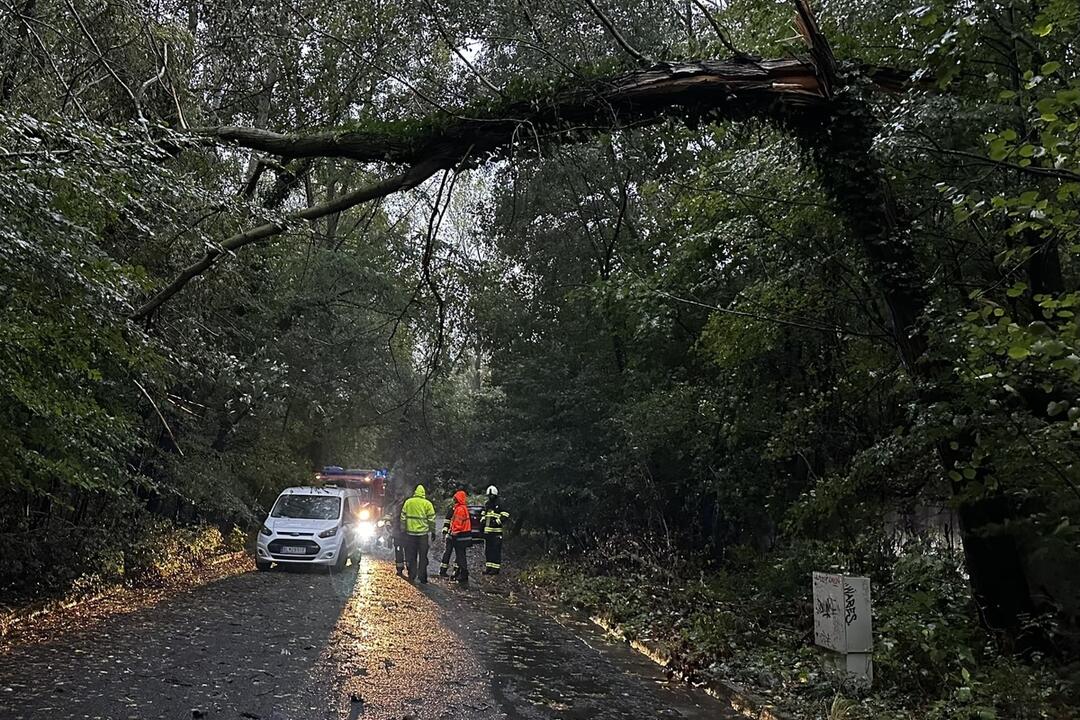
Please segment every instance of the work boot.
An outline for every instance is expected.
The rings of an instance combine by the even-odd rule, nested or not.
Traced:
[[[439,575],[440,578],[445,578],[449,575],[447,570],[440,570]]]
[[[426,577],[424,577],[420,579],[420,583],[423,584],[428,584],[428,578]]]

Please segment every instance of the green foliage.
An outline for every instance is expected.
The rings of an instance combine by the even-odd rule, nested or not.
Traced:
[[[235,552],[240,552],[245,550],[249,543],[249,535],[239,526],[234,525],[229,532],[225,540],[225,547],[228,551]]]
[[[143,586],[160,585],[172,577],[202,565],[212,558],[221,554],[226,548],[222,534],[216,526],[199,526],[179,528],[165,520],[148,520],[139,529],[135,543],[124,551],[124,579],[130,583]]]
[[[881,676],[895,686],[924,693],[929,696],[941,696],[965,673],[969,674],[976,663],[973,650],[977,650],[979,633],[971,620],[970,597],[959,566],[947,553],[933,554],[912,553],[901,557],[893,567],[891,581],[878,596],[878,628],[882,638],[875,662],[880,668]]]
[[[225,552],[242,550],[246,542],[247,533],[234,525],[226,542],[218,526],[204,524],[178,525],[172,521],[150,515],[129,497],[121,501],[111,496],[99,496],[90,502],[105,499],[89,524],[75,526],[58,513],[44,523],[25,517],[8,525],[0,536],[0,584],[6,589],[6,602],[22,602],[53,595],[85,596],[119,585],[146,587],[163,585],[179,575],[198,569]]]
[[[540,561],[519,576],[527,586],[606,621],[629,639],[641,639],[665,649],[672,657],[674,669],[700,682],[714,676],[738,683],[768,697],[799,717],[816,717],[820,707],[840,709],[850,718],[926,717],[940,720],[1066,717],[1069,681],[1040,665],[1031,666],[997,654],[986,631],[979,628],[971,612],[971,597],[954,553],[913,544],[891,558],[886,567],[848,566],[842,549],[821,544],[801,544],[765,554],[741,551],[719,567],[705,568],[694,562],[649,551],[650,544],[623,538],[578,561]],[[813,623],[809,606],[810,571],[825,568],[870,573],[875,579],[875,688],[868,693],[849,688],[845,680],[825,668],[820,651],[809,646]],[[835,705],[838,692],[858,693],[857,699]]]

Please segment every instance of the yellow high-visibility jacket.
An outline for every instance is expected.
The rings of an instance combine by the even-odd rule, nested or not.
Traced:
[[[410,535],[423,535],[434,532],[436,525],[434,508],[431,502],[427,500],[425,488],[421,485],[417,485],[414,495],[405,501],[402,507],[400,518],[406,533]]]

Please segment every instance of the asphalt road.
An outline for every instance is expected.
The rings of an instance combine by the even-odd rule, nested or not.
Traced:
[[[0,718],[7,720],[202,718],[288,720],[401,719],[429,720],[665,718],[727,718],[732,711],[704,694],[665,681],[660,669],[620,643],[607,639],[589,625],[492,592],[496,587],[479,576],[468,590],[440,581],[414,586],[395,576],[391,563],[370,556],[338,576],[320,572],[244,572],[81,627],[67,628],[46,639],[12,647],[0,654]]]

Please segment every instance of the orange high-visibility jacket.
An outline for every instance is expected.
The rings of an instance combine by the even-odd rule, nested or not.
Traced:
[[[450,528],[450,535],[454,536],[471,532],[471,520],[468,507],[466,501],[466,496],[464,492],[459,490],[454,494],[453,498],[455,502],[451,519]]]

